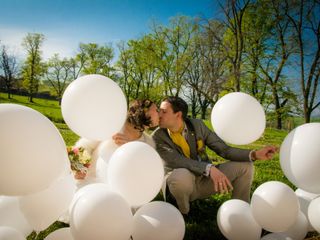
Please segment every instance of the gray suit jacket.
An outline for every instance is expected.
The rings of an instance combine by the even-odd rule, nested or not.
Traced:
[[[186,139],[190,147],[190,158],[185,157],[180,147],[173,143],[168,133],[167,129],[159,128],[153,133],[153,138],[156,144],[156,149],[164,161],[167,172],[168,171],[178,168],[186,168],[195,173],[200,175],[205,174],[207,164],[210,163],[206,155],[201,154],[201,158],[197,150],[197,141],[202,140],[205,145],[222,157],[228,160],[235,161],[250,161],[249,154],[251,150],[247,150],[231,147],[229,146],[205,125],[202,120],[194,119],[190,119],[185,123],[188,129],[188,133]]]

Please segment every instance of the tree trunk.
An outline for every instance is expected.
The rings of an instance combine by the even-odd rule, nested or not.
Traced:
[[[281,113],[278,113],[277,111],[277,129],[281,130],[282,128],[282,118]]]
[[[201,119],[205,119],[206,118],[206,114],[207,108],[206,106],[201,106]]]
[[[304,110],[304,117],[305,123],[310,123],[311,119],[311,113],[309,108],[305,109]]]

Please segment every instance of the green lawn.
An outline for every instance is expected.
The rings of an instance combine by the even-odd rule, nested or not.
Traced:
[[[198,239],[206,240],[207,239],[224,239],[218,228],[216,220],[216,215],[220,205],[231,197],[228,195],[217,195],[205,200],[199,200],[192,202],[190,213],[186,220],[186,230],[185,239],[189,240]],[[27,97],[15,96],[10,100],[7,99],[5,94],[0,93],[0,103],[13,103],[25,105],[34,109],[42,113],[54,122],[57,127],[60,131],[67,145],[73,145],[79,137],[76,134],[72,132],[64,122],[61,113],[60,108],[57,101],[39,99],[35,99],[33,103],[27,103]],[[280,167],[278,154],[272,161],[259,161],[255,162],[255,176],[252,188],[252,192],[261,184],[267,181],[275,180],[283,182],[294,188],[294,187],[285,177]],[[263,146],[271,144],[280,147],[283,140],[288,133],[287,131],[281,131],[274,129],[266,129],[264,135],[257,141],[249,145],[241,147],[248,148],[257,149]],[[58,228],[66,226],[67,225],[57,222],[44,231],[37,235],[34,233],[28,237],[29,240],[34,239],[38,240],[42,239],[48,234]],[[216,157],[214,153],[210,152],[209,153],[211,157]],[[205,122],[210,125],[209,121]],[[161,198],[161,195],[156,198]],[[222,161],[220,158],[218,161]]]
[[[35,98],[34,99],[34,103],[32,103],[28,102],[28,97],[24,96],[12,95],[12,99],[7,99],[7,94],[3,93],[0,92],[0,103],[7,103],[20,104],[34,109],[40,112],[50,119],[52,121],[58,123],[62,123],[64,122],[58,102],[58,101]]]

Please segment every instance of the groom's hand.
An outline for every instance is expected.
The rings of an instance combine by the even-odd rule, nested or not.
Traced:
[[[224,173],[222,173],[219,169],[214,166],[213,165],[210,169],[210,176],[213,182],[214,186],[214,190],[217,192],[223,193],[227,193],[233,189],[232,185],[228,178],[226,177]]]
[[[255,155],[254,157],[255,159],[253,160],[267,160],[272,159],[276,152],[277,153],[279,151],[278,147],[272,146],[267,146],[265,147],[255,151],[254,154]]]

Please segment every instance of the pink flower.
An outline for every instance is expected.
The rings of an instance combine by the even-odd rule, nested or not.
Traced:
[[[76,155],[80,154],[79,153],[79,148],[75,147],[73,149],[73,153]]]

